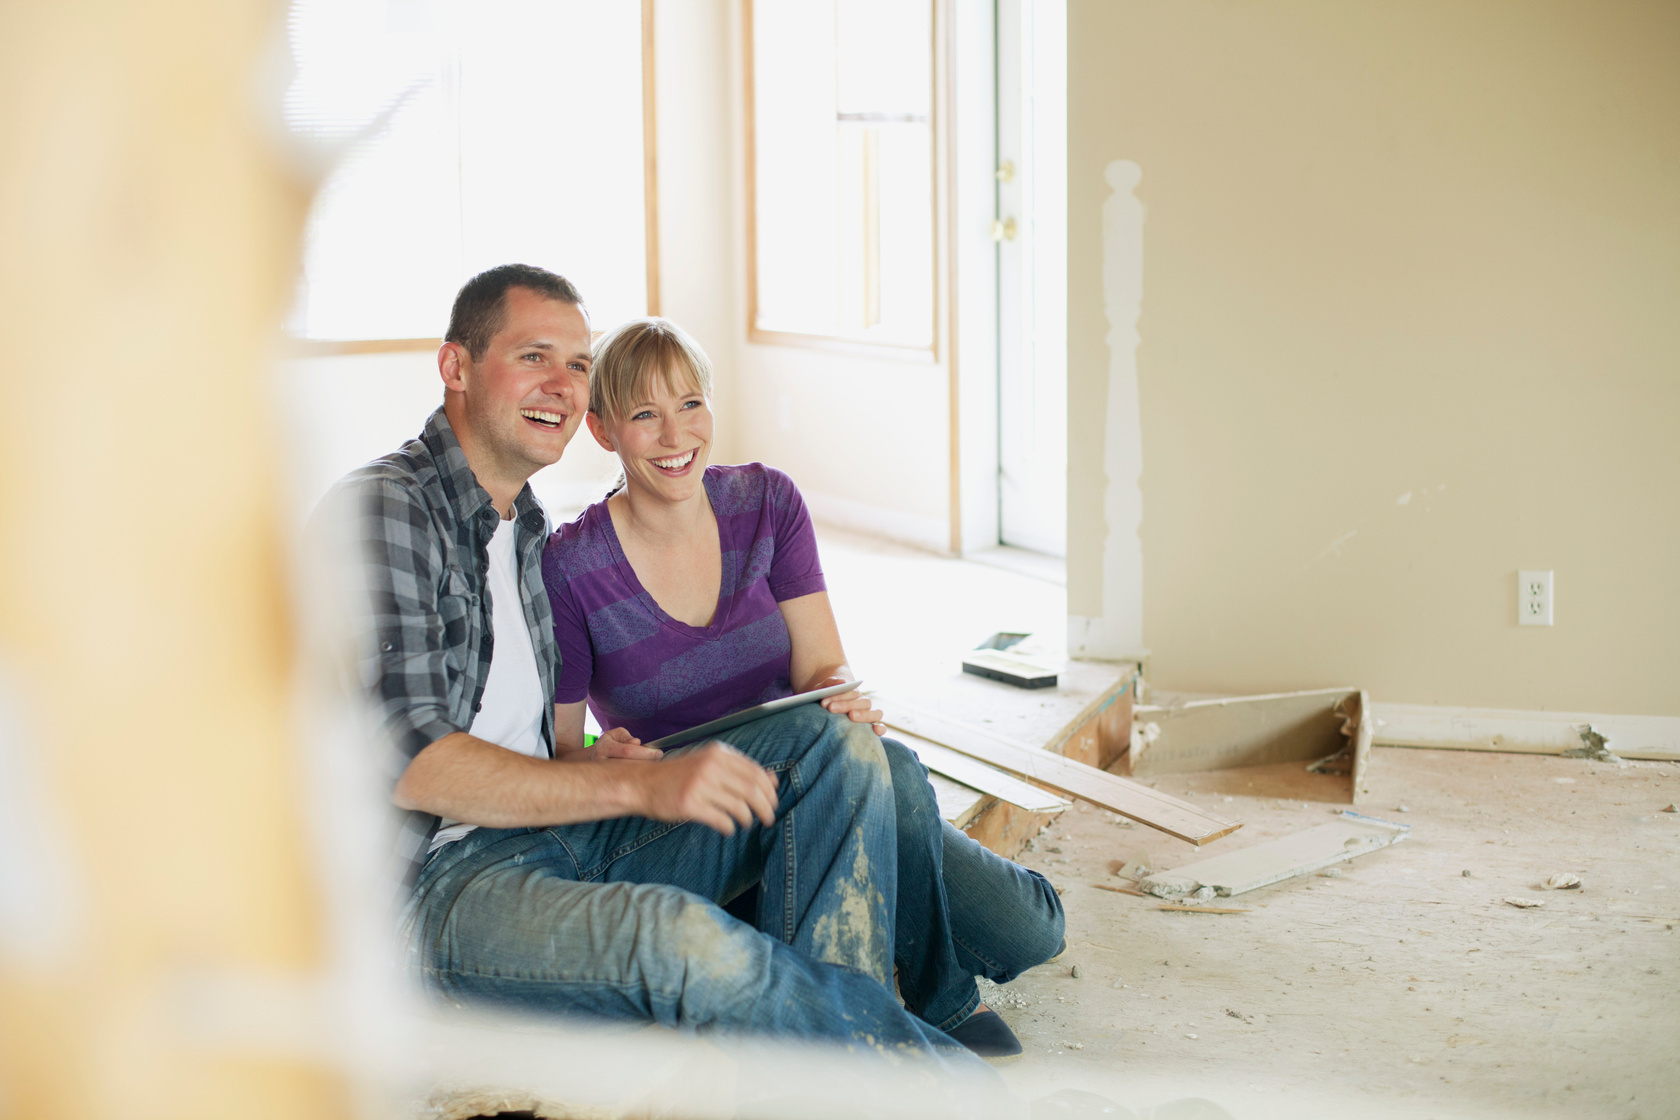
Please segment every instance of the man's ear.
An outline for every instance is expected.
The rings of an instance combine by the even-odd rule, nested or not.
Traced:
[[[471,358],[460,344],[453,342],[446,342],[441,345],[437,358],[441,380],[449,391],[464,392],[466,388],[465,375],[470,368]]]
[[[616,449],[605,427],[604,423],[596,413],[590,411],[585,413],[585,420],[593,437],[600,446],[607,451],[616,453]]]

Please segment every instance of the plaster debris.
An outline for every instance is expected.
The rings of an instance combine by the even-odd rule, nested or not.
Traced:
[[[1198,1035],[1194,1033],[1186,1033],[1185,1036],[1187,1039],[1194,1040],[1198,1039]]]
[[[1337,821],[1167,871],[1158,871],[1139,880],[1139,888],[1160,898],[1176,899],[1195,894],[1210,886],[1218,896],[1227,897],[1312,872],[1394,843],[1404,838],[1411,828],[1344,810]]]
[[[1206,901],[1215,897],[1216,893],[1215,889],[1209,886],[1204,885],[1192,893],[1189,897],[1198,901]]]
[[[1078,964],[1071,966],[1069,975],[1073,979],[1082,979],[1082,972]]]
[[[1541,885],[1544,889],[1551,890],[1581,889],[1582,881],[1578,876],[1571,873],[1560,873],[1549,876]]]
[[[1610,738],[1594,729],[1590,723],[1578,726],[1577,730],[1582,742],[1581,747],[1563,751],[1561,757],[1582,758],[1625,765],[1624,761],[1609,749]]]
[[[1334,879],[1342,877],[1343,873],[1341,869],[1336,867],[1329,867],[1318,872],[1319,877]]]
[[[1469,869],[1466,869],[1461,872],[1462,877],[1468,878],[1472,878],[1474,877],[1472,873]]]
[[[1508,897],[1503,900],[1506,904],[1514,907],[1526,909],[1543,907],[1545,904],[1543,900],[1512,897]]]
[[[1675,803],[1671,803],[1659,811],[1670,813],[1680,813],[1680,804]]]
[[[1253,1020],[1251,1016],[1245,1014],[1233,1009],[1227,1008],[1224,1013],[1230,1017],[1239,1020],[1243,1022],[1252,1024]]]

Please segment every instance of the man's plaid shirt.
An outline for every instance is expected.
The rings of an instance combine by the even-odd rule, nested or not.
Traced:
[[[392,771],[393,786],[403,767],[426,746],[451,733],[469,730],[480,705],[491,663],[493,635],[486,548],[500,520],[487,492],[479,485],[441,407],[429,419],[418,439],[346,475],[323,504],[347,512],[363,554],[362,580],[369,609],[358,628],[363,650],[361,682],[375,705],[386,739],[400,752]],[[523,613],[529,628],[545,696],[552,696],[559,665],[550,606],[542,581],[541,559],[548,532],[546,513],[527,484],[515,500],[518,565]],[[412,883],[440,820],[424,812],[405,813],[397,852]],[[553,708],[544,704],[544,739],[553,754]]]

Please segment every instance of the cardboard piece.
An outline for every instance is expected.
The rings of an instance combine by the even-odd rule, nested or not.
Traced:
[[[1139,706],[1134,709],[1135,734],[1124,765],[1133,777],[1223,769],[1295,761],[1316,763],[1313,769],[1352,774],[1352,802],[1360,801],[1372,739],[1371,706],[1363,690],[1336,688],[1287,693],[1199,700],[1167,706]]]

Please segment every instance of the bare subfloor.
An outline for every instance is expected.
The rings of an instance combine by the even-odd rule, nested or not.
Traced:
[[[1157,901],[1096,889],[1094,883],[1121,884],[1114,866],[1145,853],[1166,868],[1321,823],[1345,804],[1345,781],[1307,776],[1295,765],[1157,778],[1151,784],[1245,820],[1242,831],[1201,851],[1082,803],[1061,816],[1021,858],[1062,887],[1070,944],[1066,956],[988,994],[1022,1038],[1028,1055],[1003,1071],[1012,1088],[1029,1100],[1066,1087],[1098,1092],[1140,1113],[1191,1095],[1215,1101],[1238,1118],[1274,1115],[1680,1117],[1680,814],[1660,811],[1680,799],[1680,766],[1668,763],[1611,764],[1551,757],[1377,748],[1362,812],[1413,826],[1406,841],[1342,865],[1341,876],[1302,878],[1209,904],[1249,909],[1230,915],[1160,912]],[[1579,875],[1581,890],[1541,891],[1539,882],[1559,871]],[[1506,897],[1544,901],[1539,909],[1518,909]]]

